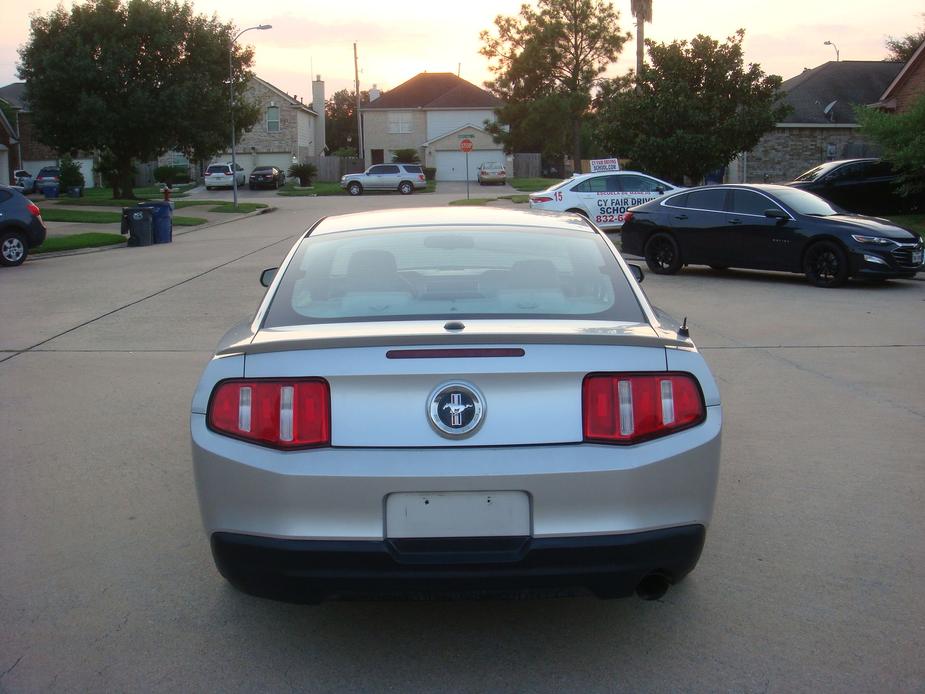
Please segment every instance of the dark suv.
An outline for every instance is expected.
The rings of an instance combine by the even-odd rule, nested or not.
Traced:
[[[18,191],[7,186],[0,186],[0,264],[7,266],[16,266],[22,264],[28,254],[28,250],[42,244],[46,236],[46,228],[41,216],[40,209]]]
[[[907,210],[914,202],[899,195],[896,189],[898,175],[889,162],[874,158],[833,161],[819,165],[802,174],[787,185],[811,192],[848,211],[863,214],[889,214]]]

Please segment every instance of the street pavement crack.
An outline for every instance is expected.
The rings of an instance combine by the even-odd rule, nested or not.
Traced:
[[[261,247],[222,263],[190,277],[104,313],[58,333],[24,349],[7,352],[0,360],[0,365],[10,361],[19,355],[33,351],[45,344],[93,323],[195,280],[220,269],[282,243],[289,242],[303,234],[300,232]],[[101,351],[99,350],[87,350],[91,351]]]

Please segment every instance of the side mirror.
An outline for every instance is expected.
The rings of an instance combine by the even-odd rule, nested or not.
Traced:
[[[788,220],[789,218],[787,214],[782,210],[778,208],[772,208],[765,210],[764,215],[765,217],[782,220]]]
[[[642,269],[639,265],[629,264],[628,266],[638,284],[644,281],[644,273]]]
[[[269,287],[273,281],[279,268],[270,268],[262,271],[260,278],[260,284],[264,287]]]
[[[659,195],[663,195],[666,191],[666,190],[667,189],[662,186],[658,186],[654,189]]]

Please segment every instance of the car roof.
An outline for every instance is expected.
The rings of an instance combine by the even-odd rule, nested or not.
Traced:
[[[607,171],[601,171],[578,174],[574,175],[566,180],[573,181],[579,181],[594,176],[620,174],[628,174],[641,175],[657,179],[657,177],[651,174],[645,172],[633,170],[624,170]]]
[[[533,210],[514,210],[478,207],[425,207],[369,211],[326,217],[311,231],[312,236],[360,230],[401,231],[414,227],[422,228],[474,226],[481,227],[513,226],[528,228],[596,233],[595,229],[585,220],[577,215]]]

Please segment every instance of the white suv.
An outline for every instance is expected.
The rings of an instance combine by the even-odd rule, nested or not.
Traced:
[[[233,187],[232,170],[232,163],[211,164],[206,171],[205,178],[205,185],[207,190],[220,187]],[[240,187],[246,184],[246,174],[244,169],[240,165],[236,165],[238,187]]]
[[[404,195],[410,194],[416,189],[426,189],[426,178],[421,165],[417,164],[395,163],[397,164],[378,164],[372,166],[362,173],[356,174],[347,174],[341,178],[340,184],[350,195],[357,196],[362,194],[366,190],[384,190],[397,191]]]

